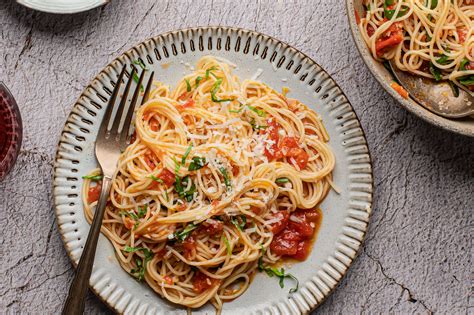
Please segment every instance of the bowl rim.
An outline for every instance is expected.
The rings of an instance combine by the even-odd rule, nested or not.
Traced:
[[[353,40],[358,51],[362,59],[369,70],[378,82],[393,99],[397,101],[399,105],[418,117],[435,126],[451,132],[467,136],[474,137],[474,121],[472,126],[462,126],[458,121],[445,118],[433,113],[410,98],[406,99],[402,97],[391,87],[389,82],[381,75],[380,70],[376,68],[375,64],[379,62],[374,60],[360,34],[355,15],[355,6],[354,4],[355,0],[346,0],[346,12]]]
[[[16,0],[17,3],[22,5],[30,9],[36,10],[41,12],[55,14],[73,14],[82,12],[90,10],[106,4],[111,0],[96,0],[88,1],[91,3],[80,3],[84,0],[74,0],[74,2],[68,6],[61,5],[59,4],[56,6],[49,4],[43,4],[33,0]]]

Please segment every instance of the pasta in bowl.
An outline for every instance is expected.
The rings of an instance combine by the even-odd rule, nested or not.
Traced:
[[[248,287],[254,274],[259,271],[278,278],[280,286],[290,285],[290,292],[298,291],[298,280],[281,267],[282,259],[305,260],[311,250],[312,241],[316,236],[322,215],[318,207],[333,186],[331,173],[335,165],[335,157],[328,143],[329,137],[319,116],[299,101],[277,92],[261,82],[253,80],[239,81],[225,60],[210,56],[199,59],[194,72],[183,77],[173,90],[161,83],[156,83],[147,102],[137,110],[135,121],[135,133],[130,144],[120,157],[103,223],[102,231],[112,243],[122,268],[137,279],[146,281],[151,288],[167,300],[191,308],[197,308],[210,301],[219,311],[224,303],[240,296]],[[91,221],[100,190],[100,172],[96,170],[85,176],[82,195],[87,221]]]

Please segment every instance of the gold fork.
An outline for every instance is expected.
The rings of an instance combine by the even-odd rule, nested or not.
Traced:
[[[85,298],[93,265],[96,249],[106,205],[112,182],[112,178],[116,170],[119,157],[122,151],[124,151],[129,141],[129,130],[134,110],[140,93],[140,89],[143,89],[142,83],[144,79],[145,70],[143,70],[138,81],[127,111],[126,108],[127,99],[131,86],[132,78],[137,78],[136,70],[134,66],[130,75],[126,81],[126,86],[121,96],[120,104],[113,118],[113,111],[126,69],[126,64],[122,70],[119,76],[110,99],[97,136],[95,147],[95,154],[103,174],[101,193],[96,208],[95,213],[85,246],[82,252],[75,276],[70,286],[67,298],[61,314],[83,314],[85,303]],[[152,72],[148,80],[141,104],[145,102],[148,96],[153,78],[154,72]],[[122,128],[120,128],[122,119],[123,121]],[[111,129],[108,127],[112,123]]]

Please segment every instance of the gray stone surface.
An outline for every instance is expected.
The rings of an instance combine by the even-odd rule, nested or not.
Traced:
[[[343,88],[360,118],[366,133],[373,158],[375,178],[375,204],[369,232],[363,249],[339,287],[316,312],[324,314],[341,313],[414,313],[473,314],[474,299],[470,298],[472,287],[472,244],[474,173],[474,140],[439,130],[404,111],[382,90],[366,68],[354,47],[346,19],[344,0],[270,1],[190,1],[116,0],[104,7],[77,15],[58,16],[31,11],[16,4],[11,0],[0,0],[0,76],[17,98],[24,121],[24,142],[18,161],[13,171],[0,186],[0,314],[34,313],[48,314],[59,313],[73,273],[59,235],[52,208],[52,167],[57,141],[69,111],[82,90],[102,67],[134,44],[162,32],[190,26],[209,25],[237,26],[260,31],[292,44],[319,62]],[[86,313],[99,314],[111,312],[96,297],[89,295]]]

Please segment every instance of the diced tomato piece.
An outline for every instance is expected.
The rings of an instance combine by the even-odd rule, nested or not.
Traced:
[[[135,221],[126,216],[124,216],[123,219],[124,226],[129,230],[130,230],[134,227],[135,223]]]
[[[183,244],[184,256],[186,259],[190,259],[192,257],[196,250],[197,246],[194,238],[193,235],[189,235],[184,241]]]
[[[360,24],[361,19],[359,14],[357,10],[354,8],[355,16],[357,25],[358,24]]]
[[[467,34],[467,29],[463,27],[461,28],[457,28],[457,30],[456,30],[458,34],[460,43],[463,44],[465,42]]]
[[[199,271],[197,271],[193,278],[193,288],[195,292],[200,293],[201,293],[214,286],[219,283],[219,280],[211,278]]]
[[[299,148],[291,148],[286,155],[286,157],[290,158],[290,163],[294,164],[295,163],[299,168],[301,170],[305,168],[308,162],[309,158],[309,156],[303,149]],[[294,159],[295,162],[293,162]]]
[[[98,200],[100,196],[101,190],[102,185],[101,182],[97,182],[95,186],[90,186],[88,192],[88,197],[87,199],[89,203],[90,203],[94,202]]]
[[[163,181],[166,186],[170,187],[175,183],[176,179],[176,178],[175,174],[168,170],[169,169],[164,168],[157,177],[161,179]]]
[[[211,219],[208,219],[201,224],[199,231],[205,233],[209,235],[221,234],[222,233],[224,224],[220,221]]]
[[[367,33],[369,37],[372,37],[375,32],[375,30],[372,25],[367,25]]]
[[[403,33],[402,29],[403,27],[400,21],[396,23],[393,23],[389,28],[382,36],[382,37],[377,40],[376,45],[376,51],[379,56],[383,54],[386,49],[396,46],[403,41]]]
[[[392,88],[401,96],[406,99],[408,99],[409,94],[408,93],[404,88],[397,83],[396,82],[392,82],[391,85]]]
[[[176,205],[175,209],[179,211],[182,211],[186,209],[187,205],[186,203],[181,203],[178,205]]]
[[[286,228],[278,234],[278,237],[290,241],[300,241],[304,239],[300,233],[294,229],[288,228],[288,227]]]
[[[291,257],[293,258],[300,261],[305,261],[308,256],[310,252],[311,246],[311,242],[308,240],[304,240],[306,241],[301,241],[298,243],[296,253]]]
[[[250,208],[250,212],[251,210],[254,214],[258,215],[261,214],[262,210],[262,209],[255,206],[251,206]]]
[[[164,281],[169,285],[173,285],[173,281],[171,277],[167,275],[163,277]]]
[[[280,235],[277,235],[272,241],[270,245],[271,251],[275,254],[279,256],[291,256],[296,254],[298,242],[296,241],[291,241],[283,239]]]
[[[237,165],[233,164],[232,167],[232,173],[235,178],[239,173],[239,167]]]
[[[177,101],[178,99],[179,101],[187,99],[189,96],[187,92],[182,93],[179,97],[178,95]]]
[[[267,120],[267,126],[266,131],[268,134],[268,140],[274,141],[273,142],[267,150],[267,146],[265,146],[264,153],[267,158],[271,161],[271,160],[281,158],[281,155],[278,144],[279,142],[279,131],[281,127],[280,126],[274,119],[271,119]]]
[[[274,215],[274,218],[278,218],[279,220],[280,221],[276,222],[272,225],[272,231],[274,234],[278,234],[280,232],[287,226],[289,217],[289,213],[286,211],[280,211]]]
[[[144,156],[145,163],[152,169],[153,169],[157,166],[156,165],[153,158],[155,155],[151,152],[147,152]]]
[[[299,147],[297,139],[294,137],[284,137],[281,142],[279,146],[281,151],[284,156],[286,156],[289,150],[293,148],[297,148]]]
[[[289,220],[288,225],[288,230],[292,230],[299,234],[302,238],[303,239],[311,238],[314,230],[304,219],[299,222],[294,222],[296,221]]]

